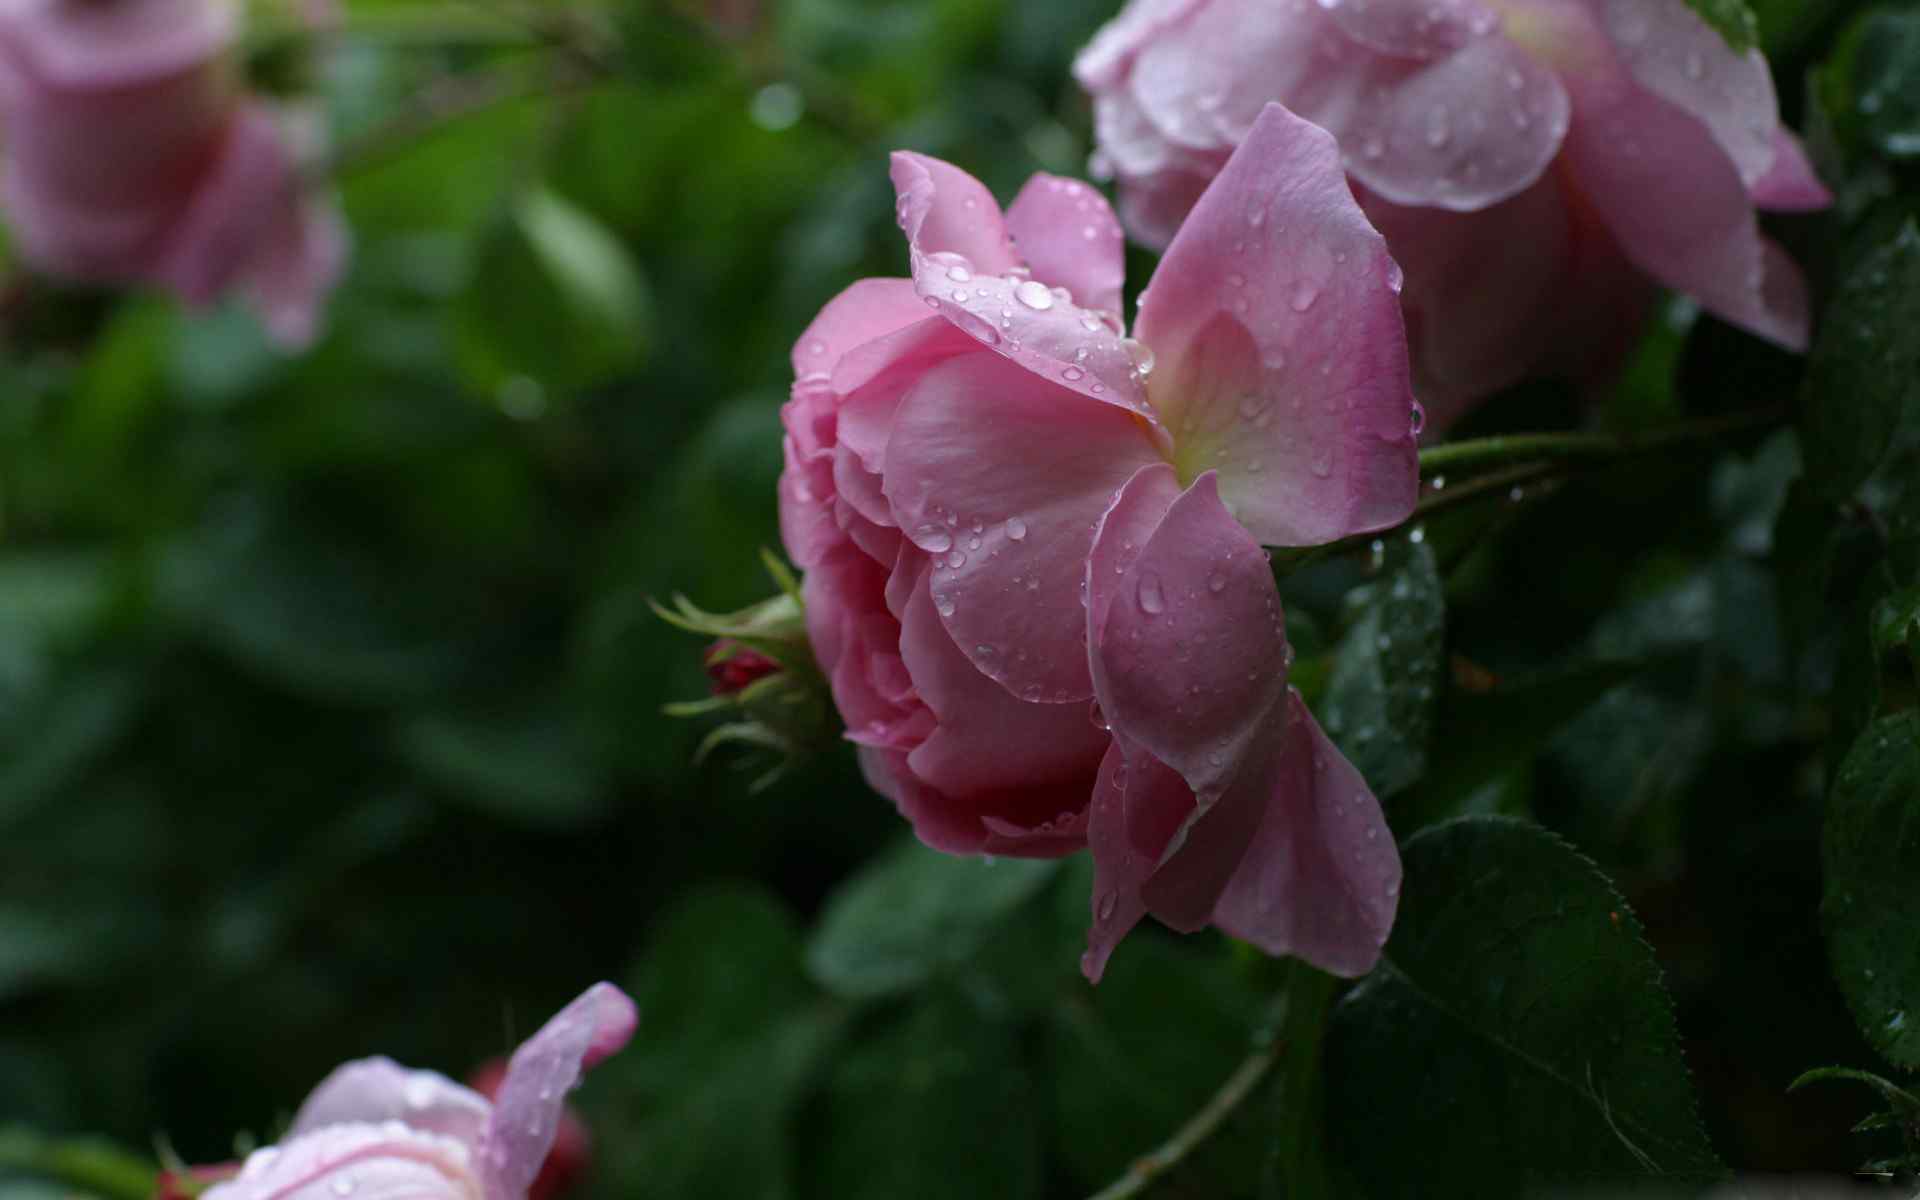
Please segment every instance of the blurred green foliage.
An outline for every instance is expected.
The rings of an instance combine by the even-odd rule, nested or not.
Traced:
[[[1774,403],[1793,405],[1799,428],[1493,492],[1406,533],[1285,575],[1298,681],[1372,777],[1408,850],[1408,909],[1381,973],[1350,992],[1214,936],[1134,935],[1096,991],[1077,976],[1090,890],[1087,864],[961,863],[912,846],[844,754],[818,755],[760,796],[736,757],[693,763],[704,728],[659,712],[706,689],[698,647],[648,607],[679,591],[720,612],[764,597],[789,344],[823,302],[857,277],[905,271],[883,154],[906,145],[963,163],[1005,198],[1035,169],[1082,174],[1090,119],[1066,68],[1113,0],[764,0],[749,27],[711,27],[697,3],[350,0],[348,35],[309,76],[327,102],[356,256],[311,355],[279,358],[237,308],[198,313],[8,278],[0,330],[0,1123],[219,1160],[276,1124],[332,1064],[373,1051],[456,1074],[510,1047],[589,980],[615,978],[642,1001],[640,1039],[596,1074],[580,1101],[600,1131],[597,1196],[1047,1196],[1091,1193],[1173,1135],[1239,1066],[1275,1061],[1206,1146],[1159,1185],[1160,1195],[1416,1194],[1406,1167],[1500,1143],[1559,1113],[1532,1143],[1571,1164],[1842,1170],[1868,1156],[1848,1130],[1872,1096],[1787,1086],[1811,1066],[1914,1067],[1912,904],[1920,811],[1912,744],[1920,645],[1920,407],[1913,384],[1920,6],[1837,1],[1753,4],[1783,94],[1841,202],[1833,213],[1770,224],[1810,268],[1826,314],[1811,358],[1784,356],[1675,302],[1593,420],[1622,429]],[[1493,402],[1464,433],[1567,427],[1587,419],[1569,392],[1535,385]],[[1531,1032],[1519,1067],[1442,1017],[1453,1005]],[[1507,1195],[1555,1171],[1504,1162],[1476,1194]],[[555,12],[585,23],[579,58],[550,47]],[[263,37],[255,64],[284,68],[288,47]],[[1330,1018],[1329,1071],[1311,1057]],[[1439,1113],[1469,1134],[1433,1141]]]

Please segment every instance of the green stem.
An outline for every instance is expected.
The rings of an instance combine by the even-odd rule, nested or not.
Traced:
[[[1578,432],[1543,434],[1503,435],[1443,444],[1423,450],[1419,456],[1423,475],[1514,462],[1607,459],[1675,448],[1779,424],[1785,417],[1785,410],[1778,406],[1720,417],[1708,418],[1642,432]]]
[[[1095,1195],[1091,1200],[1124,1200],[1144,1194],[1156,1179],[1177,1166],[1217,1131],[1224,1122],[1239,1109],[1267,1076],[1281,1052],[1276,1046],[1257,1051],[1243,1061],[1209,1102],[1164,1145],[1134,1162],[1125,1175]]]

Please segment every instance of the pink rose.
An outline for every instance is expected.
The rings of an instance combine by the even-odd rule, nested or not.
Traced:
[[[237,1176],[206,1191],[204,1200],[324,1200],[328,1197],[410,1197],[419,1200],[526,1200],[564,1122],[564,1098],[585,1071],[625,1046],[638,1018],[632,1001],[615,986],[603,982],[585,991],[515,1052],[493,1100],[431,1071],[410,1071],[383,1057],[361,1060],[338,1067],[305,1101],[282,1143],[252,1153]]]
[[[4,119],[4,169],[0,198],[22,259],[43,272],[78,282],[159,286],[194,306],[208,304],[232,288],[247,294],[278,341],[296,347],[312,341],[322,301],[339,275],[347,245],[344,228],[333,208],[304,196],[291,131],[267,102],[243,94],[231,50],[237,37],[237,13],[230,0],[0,0],[0,114]]]
[[[1810,210],[1831,202],[1794,139],[1781,127],[1767,62],[1756,50],[1739,55],[1680,0],[1135,0],[1078,57],[1076,75],[1093,96],[1102,159],[1119,177],[1127,222],[1141,239],[1163,246],[1267,102],[1277,100],[1335,134],[1361,203],[1406,272],[1405,303],[1419,395],[1439,424],[1452,420],[1475,400],[1531,374],[1604,375],[1628,347],[1656,283],[1691,296],[1716,315],[1790,349],[1804,349],[1810,328],[1805,284],[1796,266],[1758,231],[1755,209]]]
[[[1005,214],[977,180],[939,160],[897,153],[892,166],[914,277],[860,281],[830,303],[796,345],[781,505],[785,544],[802,568],[809,634],[868,776],[935,849],[1053,857],[1090,845],[1098,872],[1085,972],[1097,980],[1114,945],[1148,911],[1180,931],[1214,923],[1277,954],[1292,953],[1344,975],[1368,970],[1393,918],[1400,866],[1377,803],[1285,682],[1291,657],[1264,544],[1308,546],[1399,523],[1416,499],[1417,459],[1396,269],[1345,185],[1333,139],[1275,105],[1267,108],[1171,243],[1128,338],[1121,323],[1122,231],[1101,195],[1081,183],[1037,175]]]

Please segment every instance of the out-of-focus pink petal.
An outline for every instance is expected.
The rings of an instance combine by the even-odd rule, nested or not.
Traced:
[[[292,1138],[278,1146],[263,1148],[250,1155],[239,1175],[202,1193],[206,1200],[335,1200],[349,1194],[357,1200],[479,1200],[478,1182],[467,1146],[462,1142],[391,1123],[332,1125]]]
[[[1149,433],[1127,413],[1059,387],[996,355],[961,356],[930,370],[900,404],[887,448],[885,490],[902,532],[934,561],[931,598],[952,639],[980,671],[1022,699],[1058,703],[1085,700],[1092,694],[1085,643],[1086,615],[1081,603],[1082,574],[1094,526],[1115,491],[1141,466],[1160,459]]]
[[[300,1136],[328,1126],[353,1123],[372,1124],[395,1120],[422,1131],[439,1134],[476,1146],[490,1111],[489,1102],[479,1094],[435,1072],[408,1069],[387,1058],[375,1057],[342,1064],[326,1077],[306,1098],[289,1129],[289,1136]]]
[[[1091,558],[1098,563],[1112,562],[1121,572],[1102,588],[1101,621],[1090,634],[1098,701],[1113,732],[1146,749],[1181,776],[1206,805],[1219,796],[1242,769],[1273,708],[1285,694],[1288,654],[1277,591],[1266,555],[1220,503],[1214,473],[1207,472],[1163,509],[1148,536],[1135,540],[1152,509],[1130,503],[1129,492],[1165,494],[1174,472],[1164,464],[1144,469],[1131,480],[1099,533],[1102,544],[1118,536],[1122,546],[1100,545]]]
[[[956,645],[936,611],[928,583],[922,582],[908,602],[900,634],[900,653],[919,697],[932,709],[938,721],[926,740],[909,753],[908,763],[916,777],[948,794],[960,796],[1055,787],[1063,800],[1043,816],[1050,818],[1085,801],[1075,794],[1096,769],[1107,744],[1105,733],[1093,725],[1083,704],[1037,704],[1020,700],[981,673]]]
[[[634,1033],[639,1014],[632,1000],[616,986],[602,982],[590,987],[515,1051],[497,1096],[483,1139],[481,1166],[489,1200],[514,1200],[524,1197],[550,1151],[561,1120],[566,1095],[580,1082],[584,1072],[625,1046]]]
[[[895,154],[894,171],[910,242],[910,258],[915,286],[923,302],[971,338],[1042,377],[1103,402],[1151,416],[1133,344],[1123,338],[1119,315],[1085,305],[1059,282],[1033,277],[1025,266],[994,267],[952,247],[970,241],[953,234],[945,217],[962,204],[947,194],[958,189],[966,201],[985,191],[973,178],[945,164],[915,155]],[[997,209],[990,214],[996,237],[1006,242]],[[993,202],[989,195],[961,212],[974,213]],[[930,236],[936,214],[946,221]]]
[[[1418,472],[1404,327],[1399,305],[1400,272],[1354,200],[1331,136],[1273,104],[1207,191],[1173,242],[1141,303],[1137,334],[1158,356],[1150,396],[1175,440],[1183,476],[1218,469],[1222,497],[1235,517],[1263,544],[1311,545],[1396,524],[1408,515],[1416,498]]]
[[[1767,172],[1751,185],[1751,194],[1756,207],[1770,211],[1803,212],[1824,210],[1833,203],[1833,194],[1821,181],[1798,138],[1783,127],[1776,130],[1774,138],[1775,157]]]
[[[1265,817],[1217,907],[1214,924],[1274,955],[1295,955],[1333,974],[1354,978],[1375,965],[1396,913],[1402,869],[1392,835],[1364,779],[1331,744],[1296,692],[1289,695],[1284,739]]]
[[[1768,64],[1757,48],[1738,53],[1688,5],[1672,0],[1584,0],[1596,13],[1618,58],[1635,82],[1706,125],[1723,154],[1732,161],[1744,183],[1750,186],[1762,178],[1775,161],[1778,103]]]
[[[1368,188],[1394,201],[1470,212],[1511,196],[1533,184],[1556,155],[1569,120],[1569,99],[1554,71],[1502,37],[1475,38],[1443,58],[1416,65],[1389,59],[1370,60],[1357,102],[1344,119],[1326,111],[1300,110],[1308,119],[1325,120],[1341,140],[1348,169]]]
[[[1120,193],[1120,209],[1126,226],[1137,240],[1151,248],[1163,250],[1176,234],[1181,224],[1205,190],[1211,176],[1182,171],[1168,171],[1128,181]]]
[[[1117,82],[1131,64],[1134,56],[1154,38],[1161,35],[1188,14],[1205,4],[1208,0],[1131,0],[1116,17],[1105,25],[1076,57],[1073,67],[1074,76],[1087,90],[1095,90]]]
[[[929,317],[910,280],[901,278],[868,278],[855,282],[828,302],[794,345],[790,358],[797,378],[831,372],[842,357],[854,349]]]
[[[256,309],[271,338],[284,349],[297,350],[310,346],[320,332],[325,301],[345,269],[351,240],[349,230],[337,207],[330,200],[308,199],[288,203],[243,272],[243,290]]]
[[[1367,193],[1361,197],[1364,211],[1394,249],[1407,278],[1403,299],[1418,396],[1426,410],[1430,429],[1443,429],[1477,400],[1522,379],[1536,367],[1536,355],[1548,345],[1535,332],[1553,326],[1558,310],[1586,298],[1569,277],[1571,247],[1568,211],[1550,178],[1479,214],[1397,205]]]
[[[276,222],[297,200],[298,183],[289,149],[271,112],[263,106],[249,105],[235,117],[214,166],[198,186],[185,213],[170,227],[155,270],[155,279],[190,304],[209,304],[256,256]]]
[[[1316,0],[1320,7],[1349,38],[1385,54],[1422,59],[1438,58],[1452,52],[1471,39],[1486,36],[1498,28],[1498,15],[1474,0]]]
[[[1748,188],[1705,124],[1613,71],[1597,68],[1568,76],[1579,115],[1565,142],[1566,161],[1575,181],[1635,264],[1668,286],[1693,297],[1718,316],[1790,349],[1805,349],[1810,334],[1810,314],[1804,281],[1795,265],[1761,236]]]
[[[1470,36],[1456,49],[1431,61],[1382,53],[1351,38],[1317,4],[1277,5],[1264,0],[1215,0],[1141,52],[1127,85],[1151,129],[1186,151],[1227,151],[1242,141],[1266,104],[1279,100],[1298,115],[1334,133],[1346,151],[1345,166],[1368,187],[1402,202],[1470,210],[1514,194],[1533,182],[1552,158],[1567,122],[1568,102],[1551,69],[1503,38]],[[1104,137],[1127,111],[1118,104],[1102,127],[1103,145],[1126,174],[1140,174]]]
[[[1266,105],[1283,95],[1296,111],[1346,110],[1358,103],[1360,74],[1376,56],[1347,37],[1313,4],[1277,4],[1267,0],[1209,0],[1140,47],[1124,82],[1145,123],[1163,139],[1187,151],[1231,151],[1248,132]],[[1123,170],[1135,170],[1116,155]]]
[[[1121,315],[1124,274],[1124,234],[1104,196],[1084,182],[1038,173],[1026,184],[1006,213],[1006,225],[1018,249],[1037,280],[1066,287],[1080,307]]]
[[[109,3],[89,3],[70,0],[10,0],[0,8],[0,57],[54,87],[93,90],[127,87],[192,69],[224,51],[237,38],[239,13],[235,0],[119,0]]]
[[[999,206],[989,190],[970,174],[942,160],[909,151],[897,151],[891,158],[891,176],[896,190],[899,222],[911,245],[923,255],[948,254],[967,259],[974,271],[986,275],[1003,275],[1022,264],[1007,235]]]

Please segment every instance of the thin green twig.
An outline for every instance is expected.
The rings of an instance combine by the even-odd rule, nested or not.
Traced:
[[[1280,1047],[1274,1046],[1257,1051],[1242,1062],[1212,1099],[1164,1145],[1134,1162],[1125,1175],[1095,1195],[1091,1200],[1123,1200],[1141,1195],[1158,1178],[1182,1162],[1218,1130],[1223,1123],[1236,1112],[1266,1077],[1280,1056]]]
[[[1427,474],[1514,462],[1577,460],[1620,457],[1679,447],[1778,424],[1785,419],[1785,409],[1777,406],[1719,417],[1707,418],[1640,432],[1577,432],[1494,436],[1438,445],[1420,452],[1421,472]]]

